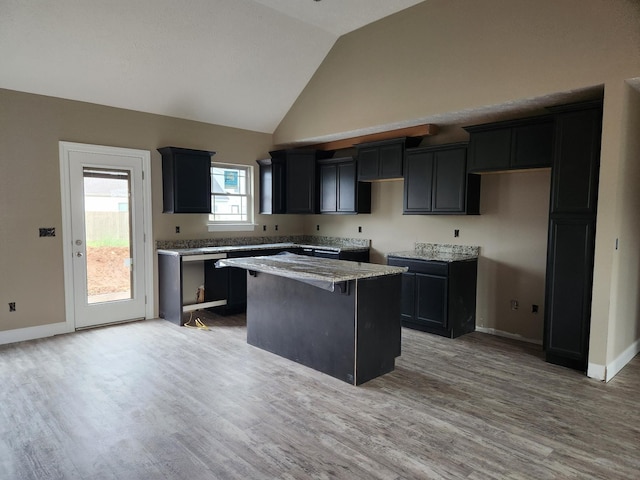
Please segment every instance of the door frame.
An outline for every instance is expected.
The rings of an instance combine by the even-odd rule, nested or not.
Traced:
[[[144,258],[145,300],[145,319],[153,318],[154,314],[153,279],[153,251],[151,185],[151,151],[145,150],[77,143],[64,141],[59,141],[59,157],[60,163],[62,231],[63,257],[66,331],[71,332],[76,331],[76,324],[73,279],[73,242],[71,224],[71,189],[69,152],[75,152],[127,156],[142,159],[142,179],[143,227],[144,241],[143,254]]]

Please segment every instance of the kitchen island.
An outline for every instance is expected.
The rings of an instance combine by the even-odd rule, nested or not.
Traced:
[[[395,358],[400,355],[401,328],[400,319],[401,275],[407,268],[303,256],[292,254],[224,259],[217,262],[217,267],[234,267],[248,270],[247,287],[247,342],[251,344],[354,385],[359,385],[393,370],[395,366]]]

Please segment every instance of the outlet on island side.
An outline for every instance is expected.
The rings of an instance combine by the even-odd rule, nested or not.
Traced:
[[[16,303],[14,302],[9,302],[9,311],[11,312],[15,312],[16,310]]]
[[[459,233],[460,233],[459,229],[455,229],[454,232],[454,237],[458,238],[459,237]]]
[[[180,233],[180,226],[176,226],[175,229],[175,233]]]

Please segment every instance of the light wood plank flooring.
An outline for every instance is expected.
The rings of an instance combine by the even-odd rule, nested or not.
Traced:
[[[395,371],[357,388],[246,344],[245,317],[209,317],[210,331],[181,328],[161,319],[89,330],[68,335],[0,347],[0,479],[8,479],[390,479],[640,479],[640,358],[636,358],[608,384],[592,380],[577,372],[545,363],[538,347],[477,333],[452,340],[403,329],[403,350]]]

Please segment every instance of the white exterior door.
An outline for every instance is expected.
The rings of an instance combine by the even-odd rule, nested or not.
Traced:
[[[67,226],[64,230],[65,254],[65,270],[71,277],[64,282],[67,293],[67,316],[72,315],[75,329],[139,319],[148,318],[147,293],[148,249],[145,244],[145,196],[149,196],[143,180],[143,171],[150,158],[150,153],[145,151],[61,142],[61,161],[65,170],[67,186],[63,177],[63,199],[67,201]]]

